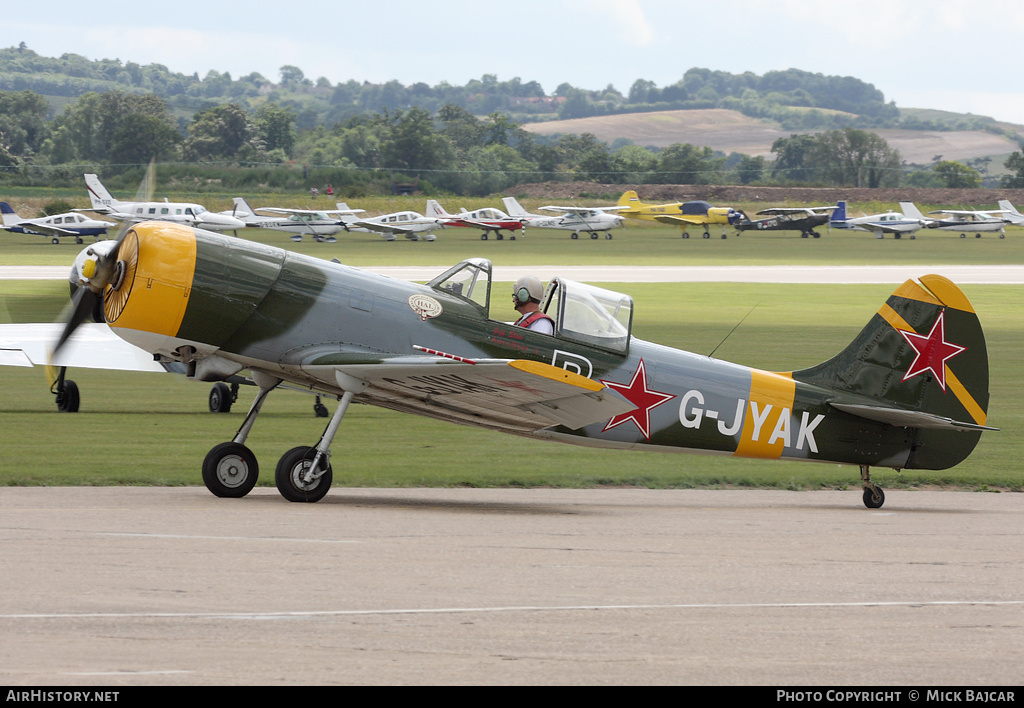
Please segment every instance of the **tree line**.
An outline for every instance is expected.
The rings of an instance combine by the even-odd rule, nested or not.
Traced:
[[[488,195],[520,183],[553,180],[582,180],[613,184],[801,184],[829,186],[979,186],[980,172],[962,163],[944,163],[907,173],[897,152],[875,133],[851,127],[778,139],[772,146],[773,159],[735,153],[727,155],[708,147],[681,143],[658,149],[619,141],[610,146],[590,134],[544,137],[529,132],[506,114],[496,111],[483,118],[456,104],[445,104],[433,113],[420,107],[363,113],[331,124],[300,129],[296,114],[288,107],[268,102],[251,111],[236,103],[219,104],[196,111],[183,128],[165,100],[156,95],[114,91],[85,93],[67,104],[62,112],[50,121],[47,98],[28,90],[0,92],[0,162],[7,180],[44,175],[46,180],[79,179],[83,165],[110,175],[145,164],[153,157],[162,163],[270,168],[291,165],[329,171],[336,183],[387,185],[395,181],[415,181],[421,191],[437,191],[468,195]]]

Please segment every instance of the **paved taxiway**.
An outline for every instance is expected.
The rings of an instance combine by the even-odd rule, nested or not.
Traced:
[[[865,510],[855,485],[849,491],[450,489],[335,489],[318,505],[289,504],[265,487],[240,500],[218,500],[202,488],[0,488],[0,685],[305,684],[702,684],[926,686],[1020,684],[1024,662],[1024,575],[1020,494],[889,490],[885,508]]]

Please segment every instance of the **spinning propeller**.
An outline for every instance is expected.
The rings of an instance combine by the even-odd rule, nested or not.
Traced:
[[[84,249],[76,258],[69,277],[72,291],[71,303],[64,327],[50,354],[51,362],[80,324],[90,316],[97,321],[102,321],[101,316],[104,310],[104,299],[109,285],[111,293],[116,293],[134,266],[133,258],[121,256],[122,245],[130,234],[133,221],[126,219],[121,222],[115,240],[99,242]],[[135,197],[136,202],[151,202],[155,181],[155,162],[151,161]]]

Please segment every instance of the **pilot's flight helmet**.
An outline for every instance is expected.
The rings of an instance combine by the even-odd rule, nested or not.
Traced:
[[[514,284],[513,295],[516,300],[517,306],[532,301],[538,304],[543,296],[544,287],[538,278],[531,276],[526,276],[518,279]]]

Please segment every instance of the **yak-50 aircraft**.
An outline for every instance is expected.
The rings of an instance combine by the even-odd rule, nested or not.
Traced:
[[[229,215],[213,213],[201,205],[194,203],[182,203],[165,201],[157,202],[151,200],[130,202],[122,202],[113,198],[95,174],[84,174],[92,209],[87,210],[125,222],[138,222],[146,220],[158,220],[195,226],[214,231],[236,231],[246,227],[245,222]]]
[[[113,223],[102,220],[90,219],[77,212],[69,212],[37,218],[21,218],[8,202],[0,202],[0,214],[2,214],[3,223],[0,228],[15,233],[33,234],[50,237],[53,244],[58,244],[61,237],[74,238],[77,244],[83,244],[83,236],[93,236],[95,240],[106,234]]]
[[[635,191],[630,190],[623,193],[617,203],[623,216],[679,226],[682,230],[682,238],[689,239],[687,228],[691,226],[703,226],[703,238],[710,239],[709,224],[722,224],[722,239],[727,238],[725,225],[734,225],[747,219],[743,212],[729,207],[715,207],[705,201],[694,201],[670,203],[656,205],[642,202]]]
[[[124,227],[116,239],[85,248],[75,261],[73,308],[54,349],[57,356],[76,328],[99,304],[111,331],[161,362],[183,364],[192,380],[223,381],[247,369],[259,392],[233,439],[214,445],[201,465],[204,484],[218,497],[243,497],[256,485],[260,464],[246,444],[266,397],[282,383],[338,398],[339,406],[316,444],[292,447],[277,462],[274,479],[281,494],[290,501],[313,502],[325,496],[332,482],[331,443],[351,403],[359,402],[539,439],[607,448],[710,452],[730,456],[831,462],[859,466],[867,507],[881,507],[885,495],[870,479],[870,468],[945,469],[969,456],[987,426],[988,358],[980,321],[964,293],[944,277],[927,275],[899,286],[846,349],[822,364],[798,371],[763,371],[643,341],[631,336],[633,301],[628,295],[556,277],[547,285],[541,307],[555,322],[555,335],[542,334],[501,321],[507,310],[492,303],[492,266],[485,258],[462,261],[424,285],[371,274],[348,266],[169,222],[144,222]]]
[[[839,208],[835,205],[820,207],[775,207],[757,211],[756,216],[765,216],[769,218],[751,220],[746,218],[733,224],[738,231],[753,230],[761,231],[768,230],[791,231],[799,231],[802,238],[820,238],[820,233],[815,228],[829,224],[831,211]]]
[[[519,229],[525,237],[525,227],[528,220],[521,217],[513,217],[495,208],[483,208],[472,211],[463,210],[458,214],[450,214],[435,200],[427,200],[426,217],[436,219],[447,226],[453,226],[482,229],[481,240],[488,240],[489,233],[493,232],[498,240],[503,240],[502,230],[510,231],[510,240],[516,240],[515,230]]]
[[[619,211],[623,208],[616,206],[610,207],[544,206],[539,209],[560,214],[560,216],[537,215],[527,212],[514,197],[504,197],[503,203],[510,217],[525,219],[530,227],[571,231],[570,239],[578,239],[581,232],[590,234],[591,239],[597,239],[600,232],[605,232],[606,239],[612,239],[611,230],[622,225],[625,218],[611,212]]]
[[[362,209],[351,209],[340,205],[335,210],[310,210],[294,208],[272,207],[261,207],[254,209],[242,197],[235,197],[233,201],[234,207],[232,211],[219,213],[243,220],[246,227],[276,230],[293,234],[290,239],[297,242],[302,240],[304,235],[309,235],[318,242],[335,242],[334,234],[347,229],[344,217],[366,212]],[[265,212],[274,216],[263,215],[257,212]]]

